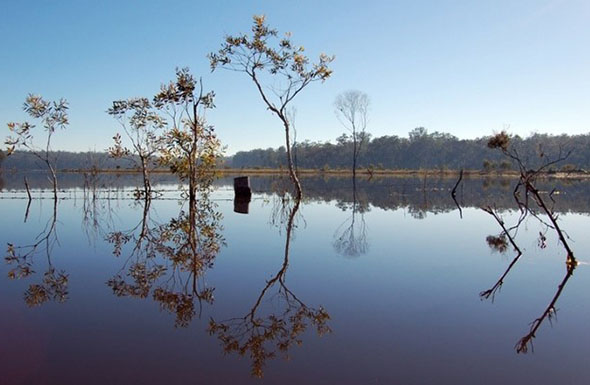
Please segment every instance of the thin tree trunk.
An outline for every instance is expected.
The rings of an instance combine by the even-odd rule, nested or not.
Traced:
[[[293,161],[291,151],[290,138],[289,125],[287,121],[283,119],[285,129],[286,147],[288,164],[290,176],[296,188],[296,199],[299,201],[302,197],[302,190],[300,182],[294,169]]]
[[[356,172],[357,152],[357,145],[356,134],[357,133],[353,132],[353,164],[352,168],[353,178],[354,180],[356,177]]]
[[[58,189],[56,173],[53,167],[48,163],[48,165],[50,172],[52,180],[54,196],[54,200],[58,201],[57,200],[58,198],[57,195],[57,189]]]
[[[142,157],[141,160],[142,172],[144,187],[144,193],[146,197],[150,196],[151,194],[151,187],[147,167],[148,167],[146,159]]]

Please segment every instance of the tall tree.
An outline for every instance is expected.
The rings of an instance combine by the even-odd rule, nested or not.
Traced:
[[[357,161],[361,148],[365,141],[366,137],[366,131],[368,112],[370,101],[367,94],[357,90],[350,90],[338,95],[334,103],[336,115],[344,127],[350,132],[353,146],[352,163],[353,179],[356,175]]]
[[[301,185],[295,172],[291,152],[290,135],[291,123],[289,119],[288,108],[293,99],[305,88],[314,81],[325,81],[333,73],[329,66],[335,57],[321,54],[317,63],[310,64],[308,58],[304,54],[304,47],[294,45],[290,38],[290,34],[286,34],[283,38],[279,38],[278,31],[267,26],[263,15],[254,16],[251,36],[244,34],[232,36],[226,36],[221,48],[217,53],[210,53],[209,57],[212,70],[220,66],[234,71],[246,73],[255,85],[258,92],[269,110],[281,120],[285,131],[286,152],[290,176],[295,185],[298,199],[302,196]]]
[[[51,144],[52,136],[58,128],[65,129],[69,123],[67,112],[69,107],[67,102],[64,98],[57,101],[50,102],[45,100],[39,95],[29,94],[25,100],[23,106],[23,110],[31,117],[40,120],[47,134],[43,142],[39,145],[35,144],[33,135],[31,131],[36,126],[27,122],[20,123],[12,122],[8,123],[8,128],[14,135],[8,136],[4,143],[8,146],[7,153],[9,156],[18,148],[22,148],[29,151],[36,157],[44,163],[49,171],[53,187],[54,199],[57,201],[56,154],[51,152]]]

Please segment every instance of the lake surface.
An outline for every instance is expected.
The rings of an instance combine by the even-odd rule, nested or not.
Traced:
[[[288,180],[276,177],[252,177],[252,202],[235,202],[230,177],[217,181],[212,192],[201,196],[197,206],[195,236],[192,244],[186,228],[190,210],[172,176],[157,176],[159,196],[148,203],[132,198],[137,176],[65,174],[61,179],[61,198],[55,206],[43,177],[29,176],[33,198],[29,208],[20,174],[4,175],[0,200],[0,240],[6,256],[0,268],[0,384],[250,384],[587,384],[590,377],[590,273],[589,266],[590,183],[546,181],[539,184],[548,198],[554,187],[555,209],[579,264],[557,299],[555,309],[543,320],[525,354],[516,352],[515,346],[529,332],[532,322],[541,317],[567,276],[565,251],[554,231],[530,216],[521,224],[516,240],[523,254],[506,276],[500,288],[486,297],[479,294],[493,287],[517,255],[509,245],[503,253],[489,247],[486,237],[500,234],[499,222],[479,207],[494,206],[507,225],[516,223],[519,213],[511,195],[515,180],[468,179],[457,190],[459,209],[449,194],[456,180],[433,178],[402,178],[358,179],[353,193],[351,178],[304,178],[304,200],[299,204],[287,198]]]

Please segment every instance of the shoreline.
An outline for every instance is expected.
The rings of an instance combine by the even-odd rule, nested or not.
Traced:
[[[377,177],[432,177],[457,178],[461,170],[420,169],[414,170],[399,169],[395,170],[391,169],[377,170],[360,169],[355,172],[357,176],[370,178]],[[289,176],[288,169],[249,168],[237,169],[226,168],[228,169],[217,169],[216,172],[223,176],[237,175],[242,176],[265,176],[282,175]],[[463,170],[463,178],[487,178],[491,177],[512,178],[517,178],[521,175],[515,170],[500,171]],[[303,176],[326,176],[347,177],[352,176],[352,170],[348,169],[298,169],[298,175]],[[541,178],[570,179],[590,179],[590,173],[583,171],[544,171],[539,174]],[[110,174],[140,174],[141,172],[135,169],[63,169],[58,171],[60,173],[78,173],[82,174],[87,173]],[[3,170],[12,173],[19,172],[23,173],[32,172],[42,172],[46,170],[13,170]],[[150,172],[153,174],[172,174],[168,169],[157,169]]]

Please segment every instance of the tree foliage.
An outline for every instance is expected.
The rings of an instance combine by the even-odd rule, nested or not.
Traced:
[[[125,146],[119,133],[113,137],[114,145],[108,149],[109,154],[116,158],[128,158],[132,160],[136,159],[143,176],[144,187],[143,194],[148,197],[151,193],[151,185],[149,175],[151,171],[156,165],[155,156],[159,150],[159,131],[165,127],[166,123],[159,115],[150,101],[145,97],[114,101],[112,107],[106,112],[118,120],[125,133],[131,148]],[[135,154],[135,158],[130,156]]]
[[[115,144],[108,150],[113,157],[124,157],[135,156],[142,171],[144,182],[144,196],[151,195],[150,172],[158,165],[167,166],[184,181],[189,181],[189,195],[194,194],[199,184],[209,185],[212,181],[213,171],[222,153],[221,146],[212,126],[206,123],[205,110],[214,107],[213,101],[214,97],[213,91],[204,94],[201,80],[197,90],[197,82],[187,67],[176,70],[176,79],[160,87],[160,91],[150,100],[146,98],[134,98],[114,102],[108,113],[118,119],[125,132],[131,148],[125,147],[119,134],[114,137]]]
[[[204,93],[202,81],[197,82],[186,67],[176,71],[176,81],[163,85],[160,91],[154,98],[154,105],[162,112],[166,114],[169,128],[162,137],[162,142],[160,163],[167,166],[183,180],[189,182],[189,194],[194,194],[199,185],[208,186],[212,182],[213,172],[222,153],[221,143],[216,136],[213,126],[208,124],[205,117],[205,110],[214,108],[214,91]]]
[[[323,82],[331,76],[332,70],[328,67],[335,57],[321,54],[316,63],[311,63],[308,57],[304,55],[305,47],[296,45],[291,41],[289,32],[281,39],[277,30],[269,27],[263,15],[253,16],[253,24],[250,35],[244,34],[226,36],[224,42],[218,52],[209,54],[212,71],[219,67],[247,74],[255,85],[258,92],[268,109],[280,119],[285,131],[285,143],[287,162],[291,177],[296,187],[298,197],[301,198],[301,186],[295,171],[291,153],[290,134],[291,125],[288,107],[295,97],[306,87],[313,82],[319,81]]]
[[[57,129],[65,129],[69,123],[68,116],[68,103],[64,98],[57,101],[47,101],[38,95],[29,94],[26,98],[22,108],[29,116],[40,121],[46,133],[46,137],[38,145],[33,135],[33,130],[36,126],[26,121],[21,123],[11,122],[7,124],[10,131],[11,135],[6,138],[5,143],[7,146],[7,154],[10,155],[17,149],[24,149],[30,151],[35,157],[43,162],[49,171],[53,185],[54,197],[57,200],[57,190],[56,159],[51,150],[51,142],[53,135]]]

